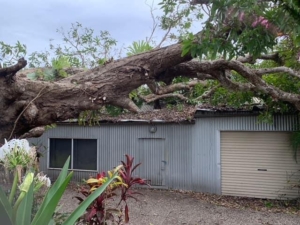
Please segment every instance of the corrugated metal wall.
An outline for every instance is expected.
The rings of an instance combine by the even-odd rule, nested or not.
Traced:
[[[163,185],[169,188],[207,192],[221,194],[220,149],[220,130],[226,130],[237,131],[241,130],[256,131],[286,131],[291,130],[297,119],[295,116],[280,116],[276,117],[273,124],[258,124],[256,116],[244,116],[242,117],[221,117],[197,118],[195,124],[156,124],[157,133],[149,133],[149,124],[138,124],[134,125],[118,124],[104,124],[99,126],[89,127],[85,127],[73,125],[59,125],[57,128],[48,130],[41,138],[31,140],[33,143],[48,147],[48,138],[94,138],[98,139],[98,147],[99,149],[98,162],[99,171],[106,171],[119,164],[120,160],[125,160],[124,155],[129,154],[136,157],[136,163],[143,158],[140,157],[141,146],[138,141],[142,139],[154,139],[163,140],[164,152],[161,160],[166,162],[161,164],[163,176]],[[47,170],[47,157],[41,158],[41,170],[45,171],[50,177],[56,177],[59,172],[58,170]],[[87,171],[76,171],[73,178],[79,181],[87,178],[95,173]]]
[[[48,130],[43,136],[37,139],[32,139],[31,142],[43,148],[48,148],[48,142],[49,138],[81,138],[98,139],[98,146],[99,150],[98,161],[98,171],[106,171],[111,169],[125,159],[124,155],[127,154],[134,156],[136,158],[135,162],[143,161],[141,150],[141,140],[163,140],[163,145],[153,143],[153,152],[157,146],[163,146],[162,159],[157,162],[152,163],[159,164],[163,171],[163,185],[174,188],[182,188],[191,189],[190,183],[190,179],[186,176],[186,172],[191,173],[191,168],[190,164],[191,158],[191,154],[192,130],[193,124],[187,124],[183,125],[175,124],[156,124],[157,129],[157,133],[149,133],[150,124],[127,125],[123,124],[112,124],[108,125],[104,124],[103,125],[91,127],[86,127],[74,125],[60,125],[56,128]],[[47,157],[43,157],[40,162],[40,168],[52,178],[56,178],[60,170],[52,169],[47,169]],[[75,171],[74,175],[74,179],[78,181],[86,178],[96,173],[89,171]],[[147,162],[145,162],[145,166],[151,167],[151,158],[147,157]],[[43,154],[47,156],[47,151]],[[144,171],[141,175],[146,173],[144,169]]]

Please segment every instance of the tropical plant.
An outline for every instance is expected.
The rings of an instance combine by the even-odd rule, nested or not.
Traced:
[[[129,222],[129,210],[127,202],[128,199],[131,198],[135,199],[137,201],[138,199],[133,195],[141,194],[140,192],[134,191],[131,189],[136,185],[148,185],[146,180],[138,177],[134,177],[133,174],[136,169],[142,164],[140,163],[133,165],[134,157],[132,157],[126,154],[125,156],[126,158],[126,162],[122,161],[123,169],[119,171],[121,177],[125,185],[121,186],[121,199],[119,203],[119,205],[122,201],[125,202],[125,222]]]
[[[128,47],[127,57],[128,56],[130,56],[138,54],[144,52],[148,51],[153,49],[153,47],[147,42],[143,40],[141,41],[134,41],[131,46]]]
[[[90,224],[105,224],[109,221],[116,222],[114,214],[121,214],[121,211],[116,208],[107,208],[107,201],[117,195],[115,191],[119,188],[120,185],[126,185],[122,182],[120,177],[117,177],[118,181],[116,182],[112,182],[105,191],[96,198],[93,202],[87,209],[87,211],[81,220],[88,222]],[[82,186],[80,187],[79,191],[84,197],[88,197],[92,192],[104,184],[109,177],[106,177],[105,171],[101,173],[97,174],[96,178],[91,178],[85,182],[88,184],[89,188]],[[80,203],[84,201],[84,199],[78,196],[76,196]],[[107,174],[111,177],[111,172]]]
[[[8,142],[5,139],[5,143],[0,149],[0,164],[1,164],[10,171],[14,171],[19,168],[21,170],[25,168],[32,167],[36,159],[36,151],[34,147],[30,147],[28,141],[24,139],[19,140],[17,139],[13,139]],[[19,173],[19,176],[21,176],[21,173]]]
[[[68,173],[68,168],[70,161],[70,156],[65,163],[59,176],[56,181],[49,190],[43,200],[36,214],[32,217],[32,210],[35,187],[34,180],[34,173],[30,171],[26,175],[24,180],[20,186],[20,193],[15,203],[13,203],[11,196],[15,195],[15,191],[12,190],[9,199],[5,194],[5,193],[0,186],[0,222],[6,225],[31,225],[54,224],[53,215],[58,204],[71,179],[73,172]],[[62,223],[65,225],[73,225],[84,212],[94,199],[102,193],[118,176],[118,170],[123,166],[118,166],[111,174],[110,178],[103,183],[100,188],[96,189],[89,197],[85,199],[80,206],[76,208],[74,212]],[[45,177],[41,176],[40,181],[43,182]],[[16,188],[15,184],[12,189]],[[15,177],[18,177],[17,173]]]
[[[45,197],[43,202],[40,207],[33,219],[31,218],[32,214],[33,201],[34,187],[34,172],[28,172],[24,180],[20,186],[20,194],[15,203],[13,204],[10,197],[8,200],[2,189],[0,187],[0,196],[1,202],[0,206],[4,213],[1,213],[0,217],[1,221],[5,221],[4,225],[5,224],[10,225],[17,225],[22,224],[27,225],[32,224],[49,224],[52,219],[52,215],[66,187],[72,176],[72,172],[67,176],[67,167],[69,163],[69,159],[68,159],[60,175],[57,180],[49,190]],[[11,194],[14,192],[12,190]]]
[[[128,198],[132,198],[138,201],[138,200],[134,195],[142,193],[132,190],[134,185],[148,185],[146,180],[138,177],[134,177],[133,173],[137,167],[141,165],[141,163],[134,166],[133,165],[134,158],[126,154],[126,162],[122,162],[123,167],[118,171],[119,175],[116,176],[116,180],[109,185],[106,190],[93,201],[87,209],[86,213],[80,220],[89,224],[100,225],[107,224],[108,221],[119,224],[121,224],[123,220],[123,216],[125,216],[125,223],[129,223],[129,208],[127,202]],[[107,174],[104,172],[97,174],[96,178],[91,178],[87,180],[85,185],[81,186],[78,191],[85,197],[90,196],[94,191],[96,189],[102,186],[112,176],[112,172],[109,170]],[[109,203],[110,200],[114,199],[114,197],[118,197],[118,190],[121,190],[120,200],[116,207],[111,207]],[[84,201],[83,197],[76,196],[80,203]],[[122,202],[126,203],[125,204],[124,210],[121,204]]]
[[[5,139],[5,143],[0,149],[0,163],[4,168],[6,170],[6,174],[10,173],[10,172],[14,173],[14,177],[10,194],[9,198],[9,202],[12,204],[13,199],[17,189],[18,182],[21,183],[21,178],[23,174],[23,171],[27,169],[31,169],[35,168],[36,160],[36,150],[34,147],[30,147],[28,141],[24,139],[20,140],[16,139],[13,139],[8,142]]]

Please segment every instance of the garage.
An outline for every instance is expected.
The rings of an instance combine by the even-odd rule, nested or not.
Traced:
[[[296,163],[293,157],[293,153],[290,142],[291,132],[247,132],[221,131],[221,191],[223,195],[278,199],[283,198],[292,198],[298,196],[298,188],[291,188],[297,178],[299,181],[299,175],[300,165]]]

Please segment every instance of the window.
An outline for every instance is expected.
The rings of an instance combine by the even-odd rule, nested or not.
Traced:
[[[52,168],[62,168],[64,164],[68,157],[69,156],[71,155],[71,148],[72,146],[71,139],[50,139],[50,157],[49,166]]]
[[[71,156],[71,162],[70,169],[87,170],[97,170],[97,139],[64,139],[50,138],[49,165],[50,168],[62,168],[68,156]]]

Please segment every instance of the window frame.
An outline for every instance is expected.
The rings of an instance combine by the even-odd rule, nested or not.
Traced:
[[[99,153],[98,148],[99,150],[99,143],[98,139],[94,138],[66,138],[50,137],[52,138],[48,138],[48,143],[47,160],[47,169],[52,170],[60,170],[63,168],[56,168],[50,167],[50,139],[67,139],[71,140],[71,159],[69,171],[81,171],[94,172],[98,172],[99,168],[99,162],[98,157]],[[96,170],[78,169],[73,169],[73,163],[74,153],[73,155],[74,149],[74,139],[94,140],[96,140]]]

